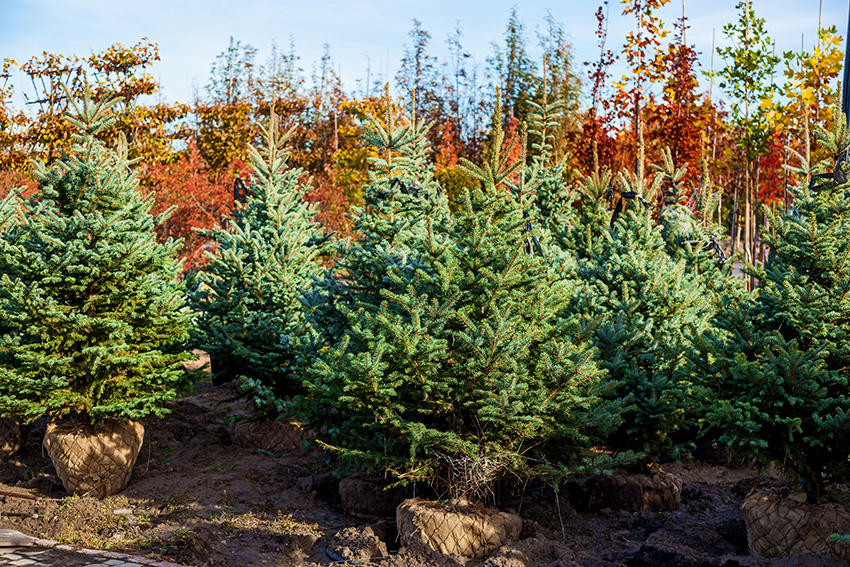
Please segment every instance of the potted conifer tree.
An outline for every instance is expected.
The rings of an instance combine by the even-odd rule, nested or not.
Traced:
[[[281,133],[277,116],[272,112],[267,126],[261,126],[264,148],[248,147],[253,171],[244,203],[235,203],[228,228],[217,228],[203,232],[217,245],[206,270],[199,274],[200,284],[190,296],[190,303],[198,314],[192,333],[195,344],[223,365],[220,374],[236,377],[239,387],[250,394],[256,408],[254,419],[231,422],[228,429],[239,444],[272,452],[285,452],[300,445],[300,426],[278,419],[282,400],[304,392],[297,353],[300,344],[309,334],[309,326],[305,320],[301,294],[323,270],[322,262],[330,237],[314,219],[317,210],[303,198],[310,185],[302,169],[288,166],[287,142],[293,131]]]
[[[615,447],[637,447],[646,454],[646,461],[683,451],[675,436],[695,422],[686,410],[686,389],[691,377],[686,355],[691,343],[705,333],[717,308],[714,290],[729,278],[729,267],[719,268],[717,258],[710,249],[711,232],[689,208],[681,204],[679,181],[687,167],[675,168],[669,152],[662,152],[663,166],[654,166],[658,174],[651,178],[643,174],[642,158],[637,176],[623,170],[613,179],[605,172],[579,178],[582,210],[578,221],[562,230],[559,236],[564,248],[575,253],[578,261],[577,275],[583,289],[564,313],[581,314],[599,322],[593,336],[600,362],[624,387],[613,396],[631,396],[634,404],[609,442]],[[706,189],[693,193],[703,212],[712,210],[712,201]],[[666,199],[659,211],[652,204],[663,191]],[[612,195],[615,203],[613,213],[606,207]]]
[[[613,177],[605,168],[578,178],[577,194],[581,199],[581,210],[572,224],[562,226],[557,235],[564,249],[575,254],[578,265],[576,273],[583,289],[563,312],[571,317],[579,314],[599,322],[593,332],[597,359],[622,386],[606,394],[612,399],[628,397],[633,401],[619,428],[606,441],[612,449],[636,448],[644,452],[644,459],[631,463],[629,474],[613,476],[599,475],[587,480],[583,485],[590,507],[608,507],[639,511],[655,511],[678,508],[683,481],[657,468],[658,457],[681,456],[696,437],[697,421],[689,409],[687,393],[692,371],[686,356],[691,344],[705,333],[719,304],[713,291],[729,278],[730,268],[721,264],[710,247],[714,240],[708,218],[714,203],[705,179],[700,189],[693,188],[692,199],[702,218],[683,203],[681,180],[688,166],[675,167],[670,151],[662,151],[662,166],[652,166],[657,175],[645,176],[641,151],[637,174],[623,170]]]
[[[319,439],[348,461],[368,470],[381,470],[401,483],[425,481],[450,500],[449,506],[411,499],[396,509],[400,532],[406,545],[418,540],[442,552],[481,557],[519,534],[520,518],[480,507],[495,483],[513,473],[523,478],[564,474],[569,463],[579,471],[594,433],[617,420],[618,403],[603,404],[600,393],[613,386],[594,361],[587,327],[577,318],[566,322],[558,316],[574,290],[565,275],[570,259],[550,249],[539,230],[531,202],[540,174],[523,172],[526,157],[512,158],[502,132],[497,129],[489,162],[480,168],[465,161],[465,168],[482,186],[465,191],[459,212],[454,215],[434,178],[424,124],[413,118],[400,125],[389,107],[386,120],[372,119],[366,139],[379,151],[365,194],[368,207],[354,212],[356,230],[363,236],[345,252],[332,273],[308,295],[309,316],[324,335],[308,380],[311,396],[297,400],[308,417],[327,428]],[[602,463],[591,458],[590,469]]]
[[[97,138],[113,126],[116,115],[111,111],[119,99],[74,101],[69,95],[71,111],[65,117],[77,131],[70,154],[49,165],[33,164],[41,190],[27,199],[15,192],[3,202],[3,209],[13,216],[0,236],[0,318],[3,322],[0,338],[0,413],[21,416],[26,423],[46,414],[53,418],[43,442],[67,491],[102,496],[121,491],[128,482],[144,436],[143,416],[165,414],[164,402],[176,398],[175,387],[182,374],[180,363],[186,355],[165,353],[164,347],[187,339],[190,313],[183,309],[183,285],[177,281],[181,265],[176,256],[177,242],[156,243],[154,229],[157,220],[149,213],[154,197],[142,195],[128,162],[126,140],[121,136],[116,150]]]
[[[829,536],[850,530],[850,510],[836,502],[829,502],[830,486],[850,482],[850,344],[847,339],[850,329],[850,267],[850,206],[847,162],[840,159],[850,147],[850,135],[845,116],[837,109],[834,130],[817,130],[814,135],[833,158],[811,169],[803,156],[796,154],[803,166],[797,169],[799,183],[792,189],[793,205],[781,215],[766,211],[771,231],[763,236],[771,251],[765,266],[745,266],[745,271],[759,282],[753,295],[727,294],[726,307],[717,314],[719,331],[709,335],[694,353],[695,365],[703,370],[696,396],[705,404],[706,418],[724,429],[726,442],[763,468],[774,464],[787,474],[795,493],[787,499],[775,494],[752,495],[744,504],[751,552],[766,556],[827,552],[850,558],[850,550]]]

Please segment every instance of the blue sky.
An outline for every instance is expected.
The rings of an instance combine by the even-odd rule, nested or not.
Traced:
[[[207,82],[211,63],[227,46],[230,35],[257,48],[260,63],[269,55],[273,39],[285,47],[292,36],[306,74],[321,56],[324,42],[329,44],[347,91],[355,90],[357,78],[365,78],[368,60],[373,76],[380,70],[396,72],[414,17],[432,34],[432,54],[444,55],[444,40],[459,19],[464,31],[464,46],[482,65],[490,50],[490,41],[501,39],[512,5],[526,24],[530,44],[535,44],[534,28],[543,25],[547,8],[573,39],[576,63],[597,57],[594,13],[598,4],[595,0],[525,1],[507,0],[469,1],[341,0],[332,1],[214,0],[146,0],[137,3],[112,0],[0,0],[0,59],[9,57],[21,63],[43,51],[84,56],[119,42],[129,47],[145,37],[159,44],[161,60],[150,71],[163,84],[162,97],[167,101],[191,102],[194,83],[201,89]],[[801,35],[808,51],[816,38],[820,0],[754,0],[755,15],[766,19],[766,27],[777,46],[777,52],[800,49]],[[709,69],[713,29],[717,47],[729,44],[722,32],[723,24],[736,20],[735,0],[687,0],[688,41],[697,46],[704,71]],[[611,0],[608,46],[618,49],[634,22],[624,15],[619,1]],[[845,36],[848,19],[848,0],[822,0],[823,26],[835,24]],[[681,0],[672,0],[660,13],[668,30],[682,12]],[[19,76],[14,78],[18,91],[12,105],[22,107],[21,92],[32,90]],[[617,77],[625,71],[621,61],[613,69]],[[715,66],[723,65],[716,56]]]

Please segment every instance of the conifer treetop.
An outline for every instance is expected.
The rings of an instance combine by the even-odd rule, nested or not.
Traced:
[[[290,151],[287,145],[289,141],[295,134],[297,127],[293,126],[286,132],[281,135],[278,115],[272,110],[270,114],[268,126],[260,124],[259,128],[263,142],[263,153],[250,144],[248,148],[248,155],[255,174],[260,177],[268,188],[280,180],[275,178],[275,174],[279,174],[286,164]]]
[[[498,91],[494,115],[493,140],[490,149],[490,155],[488,161],[482,167],[477,165],[465,158],[460,158],[458,168],[472,177],[481,181],[485,192],[494,192],[513,175],[525,167],[525,155],[527,143],[527,128],[524,122],[519,129],[513,133],[506,146],[504,143],[506,135],[502,126],[502,113],[501,96]],[[504,147],[512,148],[518,144],[522,155],[522,159],[513,159],[509,152],[503,152]],[[522,174],[520,176],[520,183],[524,182]]]
[[[76,137],[92,137],[101,131],[109,129],[117,120],[117,115],[110,111],[124,100],[120,97],[106,98],[94,101],[90,98],[92,94],[87,90],[87,95],[80,101],[74,98],[66,86],[65,93],[69,101],[69,109],[64,112],[65,119],[80,131],[76,133]]]

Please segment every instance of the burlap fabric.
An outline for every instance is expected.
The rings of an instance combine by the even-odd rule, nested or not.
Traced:
[[[414,498],[406,500],[397,507],[396,520],[402,544],[406,546],[422,544],[438,552],[482,559],[504,544],[515,540],[519,537],[522,527],[522,520],[518,515],[493,509],[476,509],[460,504],[448,504]]]
[[[813,504],[804,502],[804,496],[795,499],[796,495],[784,499],[770,490],[761,490],[749,494],[743,504],[750,552],[754,555],[765,557],[776,557],[822,553],[838,556],[846,560],[850,560],[850,547],[834,539],[830,536],[835,533],[844,534],[850,533],[850,510],[838,503]]]
[[[608,508],[636,512],[658,512],[678,509],[681,502],[682,479],[660,470],[648,475],[593,475],[584,484],[583,489],[588,507],[594,510]]]
[[[232,421],[226,426],[233,443],[248,449],[258,449],[276,454],[286,453],[302,448],[303,441],[306,437],[303,427],[298,422],[276,421],[265,419],[245,419]]]
[[[374,518],[392,518],[396,513],[397,507],[408,497],[406,492],[403,488],[397,487],[385,490],[387,483],[375,478],[364,475],[354,475],[341,480],[339,484],[339,491],[342,504],[346,514]]]
[[[20,448],[22,441],[22,430],[18,421],[9,417],[2,417],[0,420],[0,461],[5,461],[16,453]]]
[[[144,438],[145,429],[141,422],[116,419],[106,421],[100,427],[86,423],[48,424],[43,443],[65,488],[69,493],[86,494],[100,498],[120,492],[127,486]]]

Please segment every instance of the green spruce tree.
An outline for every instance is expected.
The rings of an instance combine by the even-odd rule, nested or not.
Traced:
[[[362,236],[339,262],[340,276],[321,290],[335,310],[315,310],[314,315],[335,313],[338,331],[311,369],[311,397],[300,400],[310,420],[329,426],[322,442],[367,469],[385,469],[402,482],[429,480],[442,492],[456,498],[481,499],[492,483],[509,472],[526,476],[566,472],[563,464],[581,461],[594,433],[616,419],[618,404],[603,404],[599,396],[613,386],[594,363],[588,328],[579,319],[564,321],[558,316],[572,296],[569,281],[563,277],[563,264],[547,257],[548,243],[539,241],[538,220],[531,204],[535,181],[525,186],[524,158],[514,162],[500,152],[504,136],[498,124],[489,162],[482,167],[463,161],[465,171],[480,181],[480,187],[465,191],[461,210],[452,216],[445,196],[434,182],[432,165],[427,160],[426,128],[414,119],[398,129],[390,118],[383,125],[374,119],[368,138],[380,152],[367,192],[375,206],[356,213],[355,222]],[[606,459],[593,459],[572,471],[594,469]]]
[[[850,229],[850,206],[847,162],[837,162],[850,146],[850,132],[843,117],[838,119],[832,132],[818,130],[814,135],[833,158],[811,170],[803,157],[796,155],[804,165],[796,170],[800,181],[793,190],[793,207],[783,215],[765,210],[774,233],[763,236],[772,253],[764,267],[746,264],[745,271],[760,282],[752,295],[727,295],[727,307],[717,314],[720,331],[707,337],[694,353],[695,364],[708,368],[697,392],[706,406],[709,419],[724,429],[726,441],[765,467],[773,463],[781,467],[813,497],[819,497],[828,483],[850,480],[850,392],[848,386],[850,315],[850,244],[846,235]]]
[[[337,261],[304,295],[315,340],[300,350],[306,361],[318,356],[325,347],[339,343],[350,326],[344,311],[355,309],[363,300],[378,304],[383,288],[393,285],[387,270],[409,259],[411,252],[409,244],[424,225],[419,222],[425,217],[440,217],[448,214],[440,201],[422,198],[424,194],[436,195],[443,192],[435,178],[434,166],[428,160],[429,147],[427,137],[430,129],[420,122],[415,124],[399,124],[399,110],[393,106],[387,93],[386,113],[384,122],[368,115],[369,127],[365,130],[364,141],[378,150],[380,156],[370,158],[369,182],[363,188],[364,207],[352,207],[355,233],[361,235],[356,242],[342,241],[337,244]],[[348,285],[356,280],[357,286]]]
[[[616,397],[631,397],[634,406],[610,441],[614,447],[637,448],[645,453],[647,459],[679,453],[681,441],[689,439],[683,430],[696,423],[687,408],[691,369],[686,355],[693,339],[705,333],[717,307],[708,290],[707,277],[725,273],[713,252],[703,225],[688,207],[680,206],[677,197],[664,204],[660,211],[653,205],[665,181],[679,180],[683,172],[674,168],[668,154],[653,181],[642,175],[622,172],[612,181],[609,171],[597,169],[594,174],[580,179],[582,210],[577,223],[561,232],[559,241],[576,255],[578,262],[576,276],[582,283],[582,289],[566,312],[571,316],[580,315],[600,322],[593,336],[600,364],[608,370],[611,378],[624,386],[611,394]],[[614,202],[613,210],[607,206],[610,198]]]
[[[288,151],[285,144],[294,132],[280,133],[277,116],[272,113],[267,127],[260,127],[266,145],[261,152],[250,146],[248,152],[253,169],[253,177],[247,188],[246,202],[235,204],[228,228],[217,228],[203,232],[217,245],[206,271],[200,272],[198,288],[190,295],[191,304],[198,313],[193,335],[195,344],[210,354],[217,378],[226,381],[242,376],[241,385],[254,393],[258,407],[273,414],[277,412],[276,400],[303,392],[296,353],[300,343],[310,333],[304,317],[301,295],[322,272],[321,258],[327,251],[329,237],[314,220],[315,208],[303,199],[310,185],[302,181],[304,170],[287,167]]]
[[[187,339],[190,314],[183,309],[183,285],[177,282],[181,263],[176,259],[177,242],[156,243],[154,227],[158,220],[149,214],[154,197],[140,194],[137,179],[130,170],[123,135],[115,151],[96,139],[97,134],[114,126],[116,99],[94,102],[86,98],[81,101],[69,100],[73,112],[65,117],[77,131],[70,154],[48,167],[34,161],[35,174],[41,190],[28,198],[13,192],[2,204],[4,224],[0,240],[0,414],[10,413],[31,421],[43,415],[60,416],[71,415],[96,423],[111,417],[134,419],[150,414],[163,415],[163,404],[176,396],[175,388],[183,373],[180,363],[184,354],[167,354],[164,348]]]

